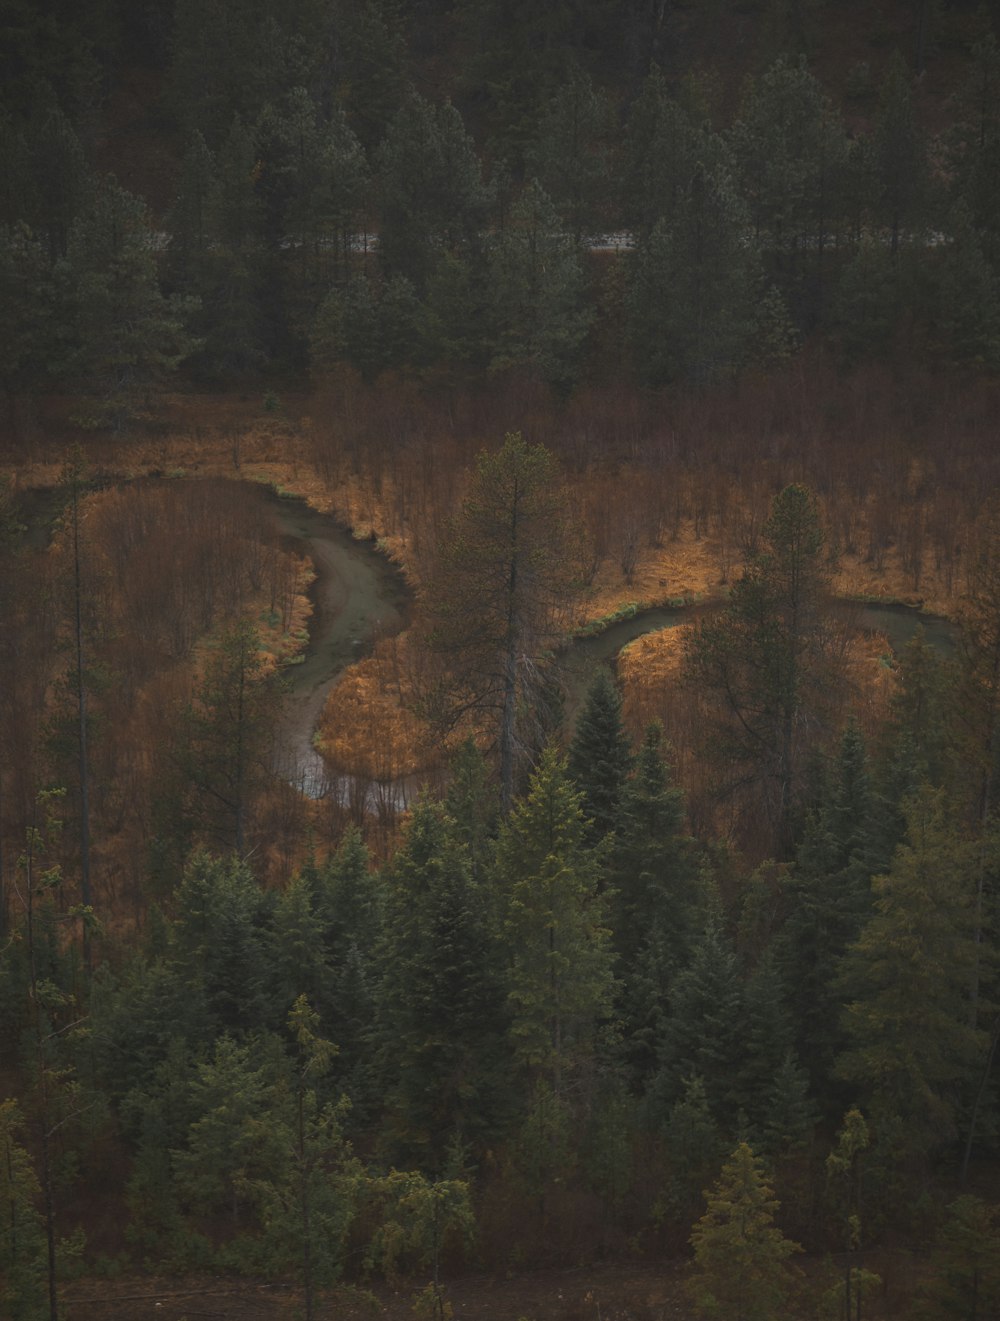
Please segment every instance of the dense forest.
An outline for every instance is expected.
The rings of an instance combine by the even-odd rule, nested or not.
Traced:
[[[990,8],[959,0],[894,0],[877,7],[820,0],[197,0],[5,0],[0,13],[0,1065],[0,1314],[20,1321],[160,1315],[581,1319],[1000,1318],[1000,455],[1000,30]],[[483,1279],[549,1281],[501,1296],[469,1293]]]

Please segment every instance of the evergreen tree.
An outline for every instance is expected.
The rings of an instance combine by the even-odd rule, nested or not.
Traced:
[[[327,11],[327,38],[325,45],[328,76],[323,98],[327,111],[335,100],[343,104],[349,126],[370,159],[386,135],[409,90],[408,68],[409,56],[404,33],[398,21],[394,0],[337,0]]]
[[[688,1288],[701,1316],[725,1318],[729,1321],[769,1321],[789,1306],[796,1277],[787,1259],[801,1247],[788,1239],[773,1224],[778,1205],[762,1171],[760,1162],[748,1144],[741,1142],[724,1165],[718,1182],[708,1195],[708,1211],[695,1227],[690,1240],[694,1249],[696,1274]]]
[[[739,1088],[739,1070],[745,1054],[743,989],[736,956],[716,905],[709,915],[701,941],[695,946],[690,963],[673,981],[660,1049],[660,1067],[650,1089],[653,1101],[663,1114],[681,1097],[690,1078],[699,1078],[712,1117],[726,1135],[734,1132],[737,1112],[743,1101]]]
[[[267,346],[274,352],[295,352],[325,290],[346,280],[350,240],[357,228],[367,170],[359,145],[338,110],[327,123],[304,88],[293,88],[279,102],[263,107],[250,130],[237,118],[214,154],[196,132],[184,160],[179,191],[170,215],[171,239],[166,262],[177,289],[198,297],[200,305],[192,326],[204,341],[194,361],[200,371],[212,377],[246,369]]]
[[[311,330],[311,351],[313,367],[329,371],[339,359],[350,363],[366,383],[373,383],[382,372],[426,365],[434,343],[434,329],[428,310],[420,301],[410,279],[398,274],[379,282],[361,274],[354,277],[346,286],[333,289],[319,305]]]
[[[376,285],[363,273],[352,279],[346,287],[336,287],[327,293],[317,308],[310,335],[310,361],[313,374],[330,372],[340,360],[348,362],[366,383],[373,383],[386,364],[384,360]]]
[[[4,10],[0,62],[0,103],[4,114],[35,116],[56,111],[85,122],[96,114],[104,96],[109,65],[119,56],[116,6],[101,0],[82,8],[62,4],[40,7],[18,0]]]
[[[453,378],[462,381],[479,378],[486,371],[491,351],[489,324],[491,291],[489,287],[486,249],[483,244],[465,251],[442,253],[428,284],[426,307],[427,358],[440,367],[446,367]]]
[[[462,91],[482,103],[490,138],[515,169],[520,170],[526,150],[535,138],[544,107],[566,79],[569,71],[614,40],[616,24],[610,24],[602,5],[558,0],[540,7],[525,0],[478,0],[458,6],[469,50],[473,53],[463,71]]]
[[[757,239],[771,260],[772,270],[787,298],[811,321],[819,311],[823,300],[825,250],[838,233],[839,194],[848,148],[845,130],[831,103],[802,58],[797,63],[782,57],[748,88],[731,135],[733,151]]]
[[[519,366],[526,366],[558,390],[568,391],[579,377],[585,338],[591,315],[586,305],[583,273],[575,243],[560,232],[558,217],[539,182],[531,180],[513,207],[505,227],[488,251],[490,303],[489,320],[492,351],[491,372]]]
[[[507,949],[509,1000],[512,1018],[511,1043],[517,1063],[528,1076],[544,1078],[558,1100],[569,1080],[595,1053],[598,1025],[608,1015],[615,987],[609,933],[605,925],[605,901],[600,894],[601,856],[588,845],[580,800],[562,760],[552,748],[545,750],[525,797],[516,804],[500,835],[496,865],[505,900],[504,943]]]
[[[643,1083],[654,1069],[673,980],[686,964],[703,918],[695,868],[694,841],[683,833],[684,811],[683,791],[670,785],[662,747],[662,727],[652,724],[647,730],[637,756],[634,774],[624,785],[609,864],[613,939],[619,958],[621,989],[618,1008],[623,1027],[623,1042],[636,1082]]]
[[[850,722],[842,737],[837,762],[822,784],[821,801],[808,818],[797,856],[798,868],[790,887],[792,908],[782,934],[783,966],[787,984],[796,988],[795,1000],[799,1046],[817,1092],[825,1092],[835,1056],[843,1045],[837,975],[846,952],[857,939],[872,910],[871,876],[889,863],[881,832],[883,819],[870,784],[864,740],[855,722]]]
[[[578,718],[568,753],[567,764],[569,772],[581,790],[584,815],[588,819],[591,838],[596,841],[616,831],[619,825],[620,808],[625,786],[633,761],[629,740],[622,721],[621,697],[611,676],[602,668],[589,688],[584,706]]]
[[[314,888],[307,876],[295,876],[275,904],[273,919],[273,983],[279,1004],[290,1006],[303,994],[314,1005],[321,1005],[331,998],[329,982],[331,973],[322,937],[322,921],[316,910]]]
[[[194,131],[182,161],[178,192],[168,217],[171,239],[167,254],[167,268],[173,284],[183,292],[203,299],[209,291],[217,229],[220,187],[216,160],[200,132]]]
[[[0,1300],[12,1321],[34,1321],[45,1316],[46,1239],[44,1227],[36,1206],[40,1189],[29,1154],[21,1142],[23,1123],[16,1101],[8,1099],[0,1103]]]
[[[455,824],[456,837],[468,848],[473,875],[476,880],[483,880],[493,853],[493,846],[499,824],[499,802],[494,785],[490,781],[489,770],[486,760],[470,737],[461,744],[450,765],[451,776],[444,802],[445,808]]]
[[[383,893],[379,876],[371,870],[369,854],[361,832],[352,825],[346,831],[335,854],[311,878],[316,894],[316,908],[323,925],[323,941],[334,964],[343,959],[353,945],[369,958],[376,947],[382,928]]]
[[[891,255],[895,256],[903,243],[918,241],[928,218],[931,199],[931,178],[927,138],[918,121],[912,95],[912,77],[904,59],[895,51],[882,84],[871,144],[872,196],[873,215],[880,230],[888,235]]]
[[[200,131],[213,148],[219,145],[234,113],[249,121],[263,105],[277,103],[286,88],[310,86],[325,45],[322,39],[323,8],[309,0],[292,0],[278,10],[263,0],[177,0],[174,11],[173,52],[167,87],[167,103],[187,131]]]
[[[483,888],[472,877],[468,853],[440,805],[426,800],[416,807],[386,877],[386,914],[379,960],[382,971],[377,1001],[377,1033],[380,1045],[380,1074],[388,1112],[390,1148],[405,1151],[427,1171],[442,1174],[449,1148],[456,1141],[480,1148],[495,1128],[502,1102],[507,1061],[499,948]]]
[[[3,184],[2,211],[4,221],[12,226],[22,222],[43,244],[51,264],[67,259],[72,230],[79,217],[93,207],[98,184],[88,164],[80,138],[71,121],[56,108],[48,108],[22,125],[6,120],[0,127],[0,145],[7,171]]]
[[[845,358],[853,363],[871,356],[884,356],[892,347],[900,322],[905,294],[900,268],[892,253],[882,243],[866,237],[842,268],[832,294],[829,318],[830,329]]]
[[[257,1030],[267,1021],[266,994],[270,977],[267,943],[265,938],[267,901],[245,863],[235,857],[225,862],[200,853],[193,858],[176,893],[177,918],[171,930],[167,957],[170,980],[187,991],[187,1012],[174,1025],[181,1033],[188,1023],[197,1029],[202,1022],[210,1024],[211,1033]]]
[[[725,1157],[726,1141],[710,1108],[703,1081],[697,1074],[685,1080],[682,1094],[669,1111],[664,1129],[664,1138],[668,1160],[668,1179],[664,1194],[665,1201],[681,1224],[690,1224],[704,1207],[704,1191]]]
[[[845,1114],[842,1126],[836,1136],[835,1144],[826,1161],[827,1189],[844,1247],[844,1278],[842,1291],[838,1288],[833,1293],[842,1295],[842,1314],[847,1318],[860,1314],[865,1287],[872,1277],[858,1264],[863,1243],[862,1203],[864,1182],[862,1156],[871,1143],[867,1124],[861,1112],[855,1108]]]
[[[768,949],[746,981],[743,992],[743,1056],[739,1073],[738,1094],[756,1150],[768,1153],[775,1138],[800,1139],[809,1126],[809,1111],[806,1100],[808,1081],[793,1052],[794,1027],[787,1003],[787,994],[774,954]]]
[[[117,1065],[115,1080],[122,1092],[118,1113],[123,1135],[129,1143],[132,1164],[123,1199],[129,1215],[130,1235],[137,1246],[155,1253],[184,1240],[186,1232],[180,1194],[174,1175],[173,1153],[183,1149],[191,1123],[197,1118],[193,1105],[195,1068],[193,1053],[179,1035],[173,1035],[155,1063],[129,1051],[135,1043],[117,1036],[113,1044],[125,1047],[115,1052],[113,1066],[104,1065],[109,1075]],[[95,1020],[95,1029],[102,1034],[109,1026],[120,1027],[106,1012]],[[123,1061],[128,1075],[138,1078],[132,1088],[122,1076]],[[135,982],[123,988],[121,998],[126,998]]]
[[[838,674],[834,636],[824,611],[830,580],[830,565],[824,554],[824,534],[815,495],[803,485],[791,485],[774,498],[758,551],[749,558],[723,612],[694,629],[685,653],[685,679],[696,699],[703,704],[706,749],[721,777],[723,790],[741,795],[751,811],[764,816],[770,846],[783,856],[790,850],[794,817],[803,793],[805,751],[824,730],[837,689]]]
[[[635,760],[634,772],[622,787],[617,816],[618,827],[610,857],[611,884],[616,893],[613,902],[615,943],[625,967],[630,966],[644,946],[659,934],[669,942],[675,969],[681,967],[697,921],[700,898],[696,882],[694,841],[683,832],[685,811],[683,790],[670,783],[661,725],[653,723],[647,728]]]
[[[68,237],[66,257],[57,264],[54,274],[57,305],[67,333],[67,351],[61,370],[93,397],[93,412],[84,420],[120,429],[148,404],[150,391],[196,347],[185,326],[194,306],[179,295],[167,299],[160,291],[156,267],[156,242],[149,216],[142,202],[109,179],[97,191],[91,204],[75,218]]]
[[[475,238],[487,212],[488,200],[474,148],[457,110],[450,103],[436,108],[418,95],[412,94],[397,113],[378,152],[377,167],[380,203],[379,262],[386,273],[405,275],[420,294],[424,293],[440,252],[463,248]]]
[[[974,884],[969,847],[946,821],[946,809],[941,792],[924,789],[910,805],[908,843],[898,849],[889,873],[874,880],[875,910],[846,958],[840,987],[848,999],[844,1024],[851,1043],[836,1065],[840,1076],[859,1085],[870,1099],[873,1115],[897,1117],[909,1153],[924,1154],[954,1138],[956,1113],[982,1048],[981,1032],[968,1013],[977,955],[974,937]]]
[[[747,358],[756,327],[755,315],[760,283],[759,259],[755,246],[747,241],[748,219],[731,177],[724,168],[709,168],[699,161],[676,197],[674,208],[657,222],[631,258],[629,297],[629,334],[638,375],[648,385],[659,386],[684,378],[705,382],[733,374]]]
[[[639,95],[631,107],[625,131],[621,169],[621,201],[626,222],[632,226],[640,240],[646,241],[658,221],[671,215],[684,198],[686,190],[702,164],[713,170],[722,169],[728,158],[723,141],[670,97],[662,71],[654,67],[645,78]]]
[[[380,1269],[390,1281],[395,1282],[401,1266],[431,1268],[432,1278],[427,1290],[415,1296],[415,1308],[428,1301],[433,1308],[432,1315],[440,1321],[451,1314],[450,1304],[446,1303],[440,1276],[442,1260],[446,1247],[458,1240],[471,1241],[476,1230],[468,1183],[452,1177],[431,1181],[417,1171],[393,1171],[374,1182],[373,1191],[380,1203],[381,1223],[373,1238],[368,1259]]]
[[[224,375],[244,372],[263,363],[266,350],[268,315],[263,303],[267,254],[264,249],[263,210],[257,187],[258,146],[254,132],[240,116],[234,114],[216,157],[219,190],[214,245],[207,289],[200,291],[205,342],[199,362],[206,374]]]
[[[939,345],[950,360],[992,372],[1000,363],[1000,278],[984,254],[982,244],[964,207],[953,207],[948,223],[951,239],[935,277],[934,327]]]
[[[57,333],[51,267],[40,240],[22,224],[0,227],[0,383],[5,399],[9,424],[15,437],[22,424],[18,412],[18,399],[39,390],[58,368],[58,348],[54,338]]]
[[[989,33],[972,48],[974,62],[971,76],[964,79],[957,93],[957,120],[952,137],[954,187],[958,196],[969,210],[972,224],[986,258],[995,272],[1000,258],[1000,106],[1000,47],[994,34]]]
[[[255,627],[245,619],[223,629],[216,651],[209,657],[196,697],[182,712],[177,764],[182,779],[187,829],[201,833],[225,848],[242,853],[248,840],[251,807],[255,793],[270,777],[270,742],[281,693],[277,682],[261,657],[259,636]]]
[[[612,118],[610,103],[595,87],[585,70],[574,63],[567,79],[556,92],[539,121],[536,140],[528,151],[526,164],[529,176],[537,179],[559,212],[563,221],[578,245],[586,234],[599,233],[607,211],[608,150]]]
[[[977,544],[968,569],[968,588],[960,613],[957,701],[952,735],[959,759],[955,788],[979,841],[975,866],[973,930],[975,957],[971,991],[973,1019],[977,1016],[980,985],[984,974],[983,961],[990,881],[990,829],[994,817],[1000,761],[1000,577],[996,550],[1000,547],[1000,510],[989,504],[981,517]]]
[[[379,975],[378,953],[383,921],[384,895],[381,876],[371,869],[369,855],[360,832],[352,826],[346,832],[336,853],[320,868],[312,868],[305,874],[314,891],[314,911],[320,926],[323,993],[313,1002],[327,1034],[337,1049],[337,1084],[351,1101],[350,1122],[359,1126],[369,1119],[378,1097],[373,1038]]]
[[[190,1107],[193,1116],[182,1147],[172,1154],[177,1190],[183,1204],[197,1215],[219,1210],[227,1212],[235,1228],[253,1207],[248,1195],[248,1182],[268,1173],[277,1158],[274,1131],[261,1121],[273,1104],[275,1062],[258,1039],[241,1043],[226,1035],[216,1039],[211,1056],[198,1065],[191,1083]]]
[[[899,683],[893,695],[888,764],[903,761],[912,767],[912,780],[907,797],[916,789],[918,780],[940,785],[945,771],[950,671],[926,638],[923,628],[919,627],[895,658]],[[889,841],[892,849],[903,839],[901,832]]]
[[[940,1227],[930,1258],[928,1275],[918,1292],[916,1315],[921,1321],[943,1321],[947,1318],[963,1317],[970,1321],[985,1321],[1000,1310],[1000,1228],[998,1208],[975,1196],[962,1195],[947,1208],[947,1218]]]
[[[320,1034],[318,1018],[303,995],[297,999],[288,1017],[288,1032],[292,1039],[289,1088],[276,1096],[276,1104],[260,1113],[253,1129],[260,1145],[273,1144],[276,1158],[271,1169],[244,1183],[255,1199],[263,1231],[268,1270],[283,1273],[291,1268],[302,1282],[305,1321],[316,1318],[316,1292],[338,1280],[345,1260],[347,1238],[354,1216],[363,1174],[342,1133],[347,1102],[323,1102],[322,1089],[336,1051]]]
[[[519,771],[538,742],[540,718],[545,698],[543,656],[557,628],[556,620],[576,590],[576,541],[553,458],[543,445],[528,445],[518,433],[510,433],[499,452],[482,454],[461,512],[447,528],[428,602],[434,626],[430,641],[446,665],[446,689],[439,697],[441,718],[453,723],[472,710],[490,731],[498,757],[502,808],[509,811]]]

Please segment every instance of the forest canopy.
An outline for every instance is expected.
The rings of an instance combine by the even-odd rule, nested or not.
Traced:
[[[587,1275],[578,1313],[746,1318],[989,1317],[1000,1309],[998,811],[1000,708],[1000,397],[1000,30],[973,2],[644,4],[639,0],[288,0],[8,3],[0,20],[0,744],[0,1313],[25,1321],[129,1304],[137,1279],[273,1287],[310,1320],[345,1308],[447,1319],[472,1278],[571,1266]],[[593,1282],[600,1263],[635,1275],[607,1299]],[[531,1315],[569,1316],[561,1287]]]

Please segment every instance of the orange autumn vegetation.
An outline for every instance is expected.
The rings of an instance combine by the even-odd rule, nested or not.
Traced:
[[[824,358],[763,378],[748,378],[726,391],[648,395],[622,389],[590,390],[563,404],[529,382],[498,383],[481,391],[434,396],[405,380],[368,388],[346,375],[310,393],[288,394],[268,412],[262,399],[185,393],[164,397],[158,423],[128,439],[88,436],[85,447],[87,465],[108,475],[174,474],[259,480],[296,494],[347,523],[359,537],[376,536],[416,589],[434,573],[435,546],[461,500],[477,454],[513,429],[550,446],[560,462],[569,498],[589,547],[589,582],[578,606],[580,623],[605,618],[625,603],[722,598],[756,539],[773,495],[790,481],[804,481],[818,491],[834,559],[831,568],[836,593],[921,602],[932,611],[953,612],[964,588],[964,572],[990,475],[997,387],[989,382],[861,369],[846,377]],[[334,688],[320,726],[320,743],[337,767],[378,779],[424,771],[441,759],[442,749],[412,711],[421,659],[410,636],[384,642]],[[682,632],[677,630],[634,642],[619,663],[629,727],[636,733],[650,716],[665,719],[685,784],[698,779],[683,729],[683,701],[670,681]],[[60,419],[72,406],[52,400],[20,442],[13,470],[21,487],[54,483],[73,433]],[[191,681],[167,667],[149,679],[132,706],[136,775],[150,773],[170,705]],[[878,660],[879,642],[859,639],[852,644],[853,705],[868,730],[877,727],[891,690],[891,673]],[[298,591],[290,620],[281,622],[282,648],[303,624],[307,604]],[[305,804],[322,846],[327,808]],[[288,873],[282,845],[273,863],[276,879]],[[140,623],[133,630],[138,649],[148,633]],[[270,808],[278,817],[291,811],[284,802]],[[246,604],[259,618],[265,603]]]

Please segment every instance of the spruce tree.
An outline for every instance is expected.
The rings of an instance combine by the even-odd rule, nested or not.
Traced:
[[[731,1135],[736,1114],[742,1100],[739,1089],[739,1068],[746,1049],[743,1028],[743,989],[736,955],[725,929],[717,904],[711,910],[701,939],[695,948],[690,962],[673,982],[659,1050],[660,1067],[650,1089],[653,1101],[663,1114],[682,1096],[687,1079],[697,1076],[701,1080],[712,1116],[724,1131]]]
[[[685,1080],[683,1093],[671,1108],[664,1124],[657,1124],[662,1132],[668,1160],[668,1181],[664,1192],[665,1200],[681,1224],[690,1224],[704,1207],[704,1192],[724,1158],[726,1150],[726,1138],[712,1114],[702,1079],[696,1074]]]
[[[870,782],[865,744],[857,725],[851,722],[843,734],[836,763],[823,778],[819,803],[808,816],[797,856],[797,869],[789,886],[791,909],[780,938],[781,961],[786,984],[796,988],[797,1043],[817,1093],[826,1091],[835,1055],[843,1046],[837,978],[845,953],[858,937],[871,912],[871,876],[888,862],[881,836],[883,813]]]
[[[623,1044],[635,1082],[643,1084],[655,1068],[673,980],[687,963],[703,922],[702,899],[697,879],[694,841],[684,833],[684,792],[670,784],[662,743],[662,728],[655,723],[647,729],[638,753],[634,773],[624,785],[609,862],[613,943],[619,958],[620,986],[618,1009],[623,1024]]]
[[[846,360],[853,364],[873,355],[882,356],[891,350],[903,309],[904,289],[899,269],[891,253],[882,243],[866,235],[853,255],[844,263],[832,292],[828,325]]]
[[[178,990],[187,989],[187,1012],[175,1026],[183,1033],[187,1026],[199,1032],[204,1022],[213,1037],[220,1032],[258,1029],[265,1022],[270,969],[265,931],[268,903],[246,864],[235,858],[226,861],[199,854],[193,858],[176,893],[177,916],[171,931],[167,959],[169,978]]]
[[[355,1214],[362,1171],[342,1133],[347,1104],[343,1097],[338,1103],[323,1099],[335,1054],[334,1046],[320,1035],[318,1018],[304,996],[297,999],[288,1016],[287,1031],[291,1041],[284,1088],[276,1092],[271,1106],[263,1108],[254,1127],[259,1143],[274,1150],[274,1162],[257,1177],[244,1180],[248,1192],[253,1196],[263,1233],[268,1270],[283,1273],[292,1269],[302,1283],[305,1321],[312,1321],[317,1315],[317,1292],[338,1280],[345,1260],[347,1235]]]
[[[316,1006],[331,998],[329,985],[330,971],[322,938],[322,922],[315,909],[314,897],[309,879],[300,875],[294,877],[275,904],[272,929],[273,951],[272,984],[280,1005],[290,1007],[300,995],[304,995]]]
[[[795,816],[803,796],[807,750],[813,750],[828,725],[838,690],[840,656],[825,608],[829,593],[831,566],[824,552],[825,538],[816,497],[807,487],[797,484],[785,488],[772,503],[759,549],[749,557],[723,612],[695,628],[685,650],[684,676],[693,697],[702,706],[704,747],[718,773],[720,791],[736,798],[758,838],[780,858],[791,851]]]
[[[759,1160],[746,1142],[740,1142],[725,1165],[715,1186],[707,1195],[707,1210],[692,1232],[696,1274],[688,1288],[700,1315],[734,1321],[770,1321],[789,1307],[797,1274],[788,1264],[789,1257],[802,1248],[786,1238],[773,1223],[778,1204],[764,1176]]]
[[[654,722],[647,728],[635,760],[634,772],[624,784],[619,798],[618,824],[609,862],[612,887],[616,890],[613,902],[615,942],[624,966],[629,966],[655,934],[663,937],[671,947],[674,966],[679,967],[699,925],[700,892],[697,884],[694,840],[684,832],[684,791],[670,782],[662,726]]]
[[[935,279],[934,331],[940,347],[951,361],[991,371],[1000,365],[1000,277],[985,255],[982,243],[963,205],[952,208],[948,223],[951,240]]]
[[[497,871],[505,902],[504,939],[508,961],[508,990],[511,1015],[511,1044],[517,1064],[529,1078],[544,1078],[558,1099],[571,1076],[594,1056],[599,1024],[609,1013],[615,988],[610,934],[606,926],[606,902],[601,893],[602,856],[588,844],[579,795],[555,749],[545,750],[525,797],[516,804],[501,833],[497,853]]]
[[[849,1045],[836,1063],[839,1076],[860,1086],[877,1118],[893,1117],[900,1123],[903,1141],[910,1155],[926,1155],[954,1138],[957,1113],[984,1051],[983,1035],[969,1009],[978,953],[975,941],[975,873],[969,843],[959,838],[947,818],[943,794],[924,788],[909,805],[908,843],[899,848],[887,875],[874,878],[875,910],[845,960],[839,988],[847,1000],[844,1022]]]
[[[747,1117],[748,1129],[757,1150],[764,1152],[770,1149],[772,1138],[806,1120],[808,1112],[805,1100],[808,1079],[797,1062],[793,1049],[794,1026],[788,1006],[786,992],[774,953],[767,949],[745,983],[743,995],[743,1055],[738,1087],[740,1105]],[[801,1129],[786,1135],[793,1140],[804,1135]],[[774,1110],[777,1101],[780,1113]]]
[[[176,1188],[183,1204],[196,1215],[220,1210],[236,1228],[252,1206],[247,1182],[269,1173],[277,1157],[273,1131],[260,1122],[274,1101],[275,1069],[274,1054],[253,1038],[240,1043],[225,1034],[216,1039],[211,1055],[199,1064],[191,1084],[190,1108],[193,1116],[182,1147],[173,1153]]]
[[[384,889],[381,876],[371,868],[368,852],[359,830],[348,827],[337,851],[314,876],[316,914],[320,924],[325,966],[324,995],[312,1003],[320,1015],[324,1031],[337,1048],[336,1074],[339,1085],[352,1102],[350,1121],[358,1124],[369,1118],[378,1097],[373,1036],[380,971],[379,954],[384,908]]]
[[[590,686],[584,706],[578,718],[568,753],[567,764],[569,772],[581,790],[584,815],[590,823],[588,832],[595,842],[618,830],[621,803],[626,781],[632,768],[633,758],[628,737],[622,721],[621,697],[613,680],[606,670],[601,669]]]
[[[870,1132],[864,1117],[856,1107],[845,1114],[833,1148],[826,1159],[827,1195],[844,1250],[843,1265],[843,1287],[832,1290],[832,1295],[841,1295],[843,1315],[849,1319],[861,1311],[864,1287],[870,1278],[860,1265],[860,1255],[864,1242],[864,1167],[863,1156],[870,1146]]]
[[[423,801],[414,809],[403,841],[387,873],[385,922],[379,956],[381,970],[376,1015],[380,1075],[387,1105],[387,1142],[392,1152],[404,1152],[425,1171],[441,1174],[450,1145],[457,1140],[479,1150],[494,1130],[502,1103],[506,1066],[504,996],[497,941],[483,887],[473,879],[467,849],[456,837],[454,825],[437,802]]]

